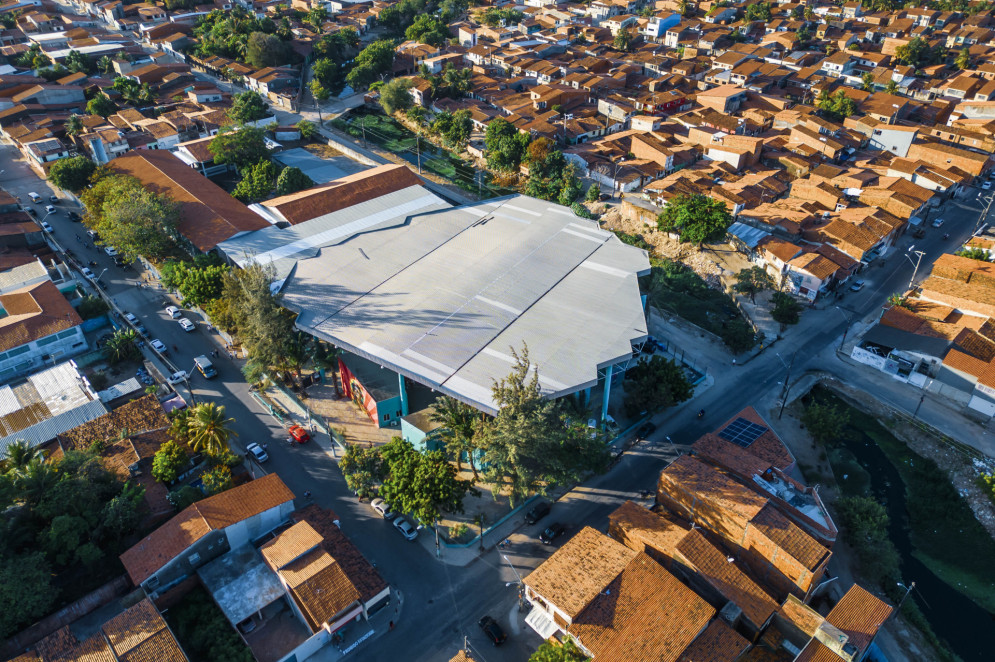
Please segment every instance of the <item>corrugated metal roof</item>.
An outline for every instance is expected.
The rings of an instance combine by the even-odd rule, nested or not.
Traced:
[[[751,250],[756,248],[763,239],[771,234],[765,231],[745,224],[737,221],[730,226],[728,233],[734,235],[744,243]]]
[[[52,440],[58,435],[97,418],[107,413],[106,407],[98,400],[94,400],[76,408],[39,422],[0,439],[0,457],[6,456],[6,449],[8,445],[18,440],[24,440],[31,446],[37,446]]]
[[[489,412],[495,410],[491,389],[493,382],[508,375],[512,364],[511,349],[527,344],[545,393],[555,397],[597,384],[599,368],[631,357],[632,342],[647,335],[637,276],[650,270],[646,252],[624,244],[593,221],[581,219],[564,207],[524,196],[510,196],[475,205],[426,213],[384,226],[359,229],[336,245],[323,248],[317,257],[300,261],[284,287],[284,304],[300,313],[296,324],[304,330]]]

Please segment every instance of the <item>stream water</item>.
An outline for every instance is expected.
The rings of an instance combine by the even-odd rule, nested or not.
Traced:
[[[855,455],[858,461],[870,474],[872,492],[877,499],[886,506],[890,517],[889,536],[900,554],[903,582],[907,585],[914,581],[916,585],[909,598],[915,600],[938,636],[946,642],[950,649],[966,662],[991,661],[995,652],[995,616],[944,582],[912,554],[914,550],[909,533],[904,483],[899,473],[885,454],[870,437],[860,433],[851,438],[842,439],[843,445]]]

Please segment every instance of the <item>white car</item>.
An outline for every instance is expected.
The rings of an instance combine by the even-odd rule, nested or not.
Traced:
[[[151,347],[159,353],[164,355],[168,353],[168,349],[166,345],[162,341],[158,339],[152,339],[149,343]]]
[[[28,196],[34,203],[40,203],[42,200],[41,196],[38,193],[34,192],[30,192],[29,191]]]
[[[264,449],[257,443],[251,443],[246,446],[246,451],[252,455],[256,461],[260,463],[265,462],[269,459],[268,455]]]
[[[105,247],[104,248],[104,252],[109,256],[113,257],[118,255],[118,253],[114,247],[112,246],[107,246]]]
[[[165,311],[170,318],[175,319],[181,317],[182,314],[178,307],[172,306],[166,306]]]
[[[982,188],[983,190],[987,190],[991,189],[992,185],[991,181],[986,181],[982,184]]]
[[[397,517],[393,523],[394,527],[409,541],[414,541],[417,536],[417,531],[415,527],[403,517]]]
[[[53,233],[54,229],[52,227],[49,223],[43,221],[40,224],[44,231],[49,233]]]
[[[178,322],[182,329],[186,332],[191,332],[195,330],[195,325],[191,321],[186,318],[181,317]]]
[[[56,209],[54,205],[48,204],[50,205],[46,205],[45,209],[47,213],[52,214],[50,213],[55,213]]]
[[[167,380],[168,383],[173,385],[187,381],[189,379],[189,375],[185,370],[181,370],[172,374]]]
[[[93,281],[95,277],[92,271],[87,267],[83,267],[81,270],[82,275],[88,280]]]
[[[389,505],[382,498],[375,498],[370,502],[373,509],[385,520],[390,520],[396,516],[391,510]]]
[[[857,280],[849,287],[850,291],[859,292],[865,285],[865,280]]]
[[[944,219],[940,218],[936,218],[932,223],[932,227],[937,228],[941,227],[944,223]]]
[[[135,315],[129,312],[123,312],[123,316],[129,323],[134,324],[138,324],[139,320]]]

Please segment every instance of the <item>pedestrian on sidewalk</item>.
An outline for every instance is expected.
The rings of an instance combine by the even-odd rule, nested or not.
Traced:
[[[391,632],[394,628],[394,623],[395,622],[391,621],[389,623],[389,629]]]

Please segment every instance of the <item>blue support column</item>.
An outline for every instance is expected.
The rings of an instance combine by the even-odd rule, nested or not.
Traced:
[[[409,414],[408,407],[408,401],[405,387],[405,383],[403,375],[398,374],[399,382],[399,390],[401,402],[401,408],[402,416],[405,416]]]
[[[582,404],[582,408],[585,409],[587,408],[590,402],[591,388],[587,388],[583,390]]]
[[[609,365],[606,370],[604,384],[603,403],[602,407],[601,422],[605,423],[607,417],[613,371],[613,365]]]

